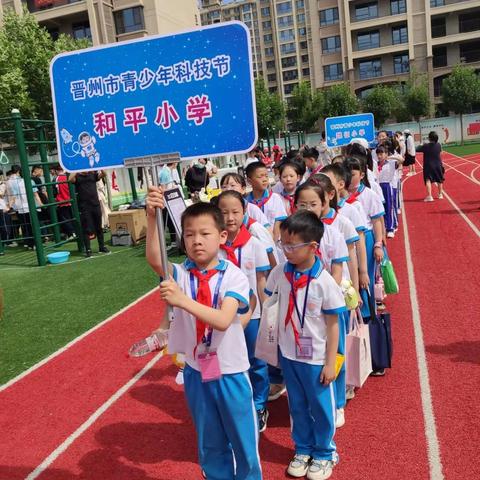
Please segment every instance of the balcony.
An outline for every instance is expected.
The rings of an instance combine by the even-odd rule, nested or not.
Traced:
[[[86,0],[28,0],[27,7],[30,12],[35,14],[36,19],[40,23],[55,19],[56,18],[75,15],[87,11]]]
[[[433,1],[431,8],[431,14],[436,15],[448,13],[452,13],[470,9],[480,7],[480,0],[444,0],[444,5],[440,5],[441,1],[436,3],[440,6],[434,6]]]

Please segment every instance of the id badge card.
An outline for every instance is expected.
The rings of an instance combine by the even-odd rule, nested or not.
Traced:
[[[208,382],[212,381],[217,380],[222,376],[220,368],[219,361],[216,350],[210,350],[198,354],[197,360],[200,370],[202,382]]]
[[[299,336],[299,342],[296,346],[296,358],[306,360],[312,360],[313,356],[313,341],[312,337]]]

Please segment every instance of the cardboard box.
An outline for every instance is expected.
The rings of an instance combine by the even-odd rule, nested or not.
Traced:
[[[123,211],[113,212],[109,214],[109,224],[111,232],[113,233],[117,231],[127,231],[131,236],[133,243],[136,244],[140,240],[146,237],[147,225],[146,211],[143,209],[132,209]]]

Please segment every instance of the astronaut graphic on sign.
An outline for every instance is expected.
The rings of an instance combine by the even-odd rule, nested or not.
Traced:
[[[100,158],[100,154],[97,151],[95,147],[96,140],[94,136],[90,135],[91,134],[85,131],[79,134],[78,141],[81,149],[80,153],[82,157],[88,158],[90,168],[93,168],[94,164],[99,162]]]

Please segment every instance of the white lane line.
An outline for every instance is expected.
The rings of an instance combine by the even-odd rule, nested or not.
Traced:
[[[480,165],[479,165],[473,169],[470,174],[470,177],[475,181],[479,180],[475,177],[474,173],[480,168]]]
[[[12,379],[0,386],[0,392],[6,389],[36,370],[67,350],[75,344],[98,329],[141,301],[155,291],[159,287],[155,287],[134,301],[100,323],[96,325],[61,348],[47,357]]]
[[[408,228],[406,212],[406,208],[404,206],[403,211],[402,219],[404,226],[403,230],[405,243],[406,257],[412,315],[414,330],[416,351],[421,393],[422,407],[425,425],[425,433],[426,437],[431,480],[444,480],[443,469],[441,461],[440,449],[436,427],[435,418],[433,410],[432,397],[430,385],[428,367],[423,336],[415,278]]]
[[[457,212],[464,220],[474,232],[479,238],[480,236],[480,231],[478,228],[467,216],[446,192],[445,189],[443,192],[448,201],[450,202]]]
[[[158,362],[163,355],[164,351],[160,351],[147,365],[123,386],[102,405],[74,432],[67,438],[52,452],[44,459],[42,463],[35,468],[26,478],[26,480],[34,480],[40,475],[63,453],[73,444],[75,440],[79,437],[104,413],[139,380]]]

